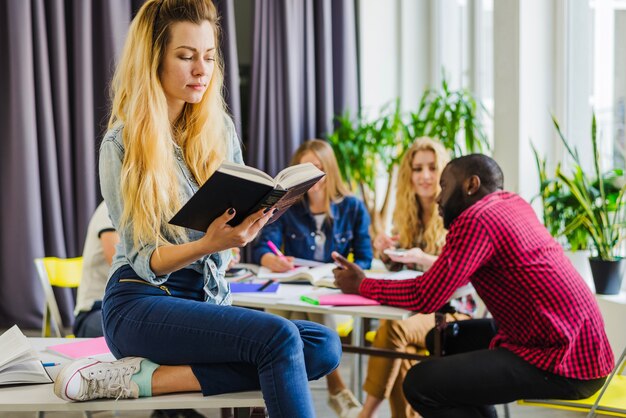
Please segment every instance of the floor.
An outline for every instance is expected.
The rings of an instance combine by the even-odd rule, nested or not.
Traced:
[[[583,418],[585,414],[566,411],[561,411],[530,407],[523,407],[513,403],[509,405],[511,418]],[[325,381],[311,382],[311,388],[313,395],[318,418],[335,418],[336,416],[326,403],[326,397],[327,395]],[[139,418],[149,418],[152,411],[122,411],[116,414],[111,412],[104,411],[93,414],[94,418],[107,418],[111,417],[120,418],[128,417]],[[45,414],[45,418],[80,418],[83,414],[76,412],[49,412]],[[0,412],[0,418],[32,418],[36,417],[36,413],[12,412]],[[341,366],[340,365],[342,374],[347,380],[350,376],[351,360],[351,354],[346,354]],[[220,412],[217,410],[201,410],[200,412],[208,418],[220,418]],[[389,418],[390,416],[388,405],[384,403],[379,412],[378,418]],[[504,417],[503,409],[498,407],[499,417]]]

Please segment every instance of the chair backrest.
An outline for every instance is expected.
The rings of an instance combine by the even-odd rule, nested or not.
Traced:
[[[70,258],[66,259],[54,257],[47,257],[43,258],[38,258],[34,260],[40,282],[45,294],[46,302],[42,327],[42,336],[46,336],[48,327],[55,337],[62,337],[66,336],[64,331],[67,327],[63,324],[62,319],[54,293],[52,286],[72,288],[78,287],[82,276],[82,257]]]

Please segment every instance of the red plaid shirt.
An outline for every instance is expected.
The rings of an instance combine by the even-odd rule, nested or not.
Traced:
[[[538,220],[531,206],[518,196],[507,192],[494,192],[464,211],[451,225],[442,253],[432,267],[423,275],[414,279],[400,281],[364,279],[360,287],[360,294],[386,304],[398,306],[424,313],[435,311],[447,302],[457,288],[471,282],[498,324],[498,331],[490,346],[506,348],[541,369],[566,377],[586,380],[607,376],[612,369],[615,361],[604,330],[603,320],[594,296],[564,254],[562,249]]]

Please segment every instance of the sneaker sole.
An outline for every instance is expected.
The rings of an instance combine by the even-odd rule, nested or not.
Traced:
[[[69,381],[84,368],[100,363],[100,361],[94,359],[87,358],[78,360],[71,363],[62,368],[56,378],[54,384],[54,391],[55,395],[64,400],[69,401],[79,401],[68,396],[66,392]]]

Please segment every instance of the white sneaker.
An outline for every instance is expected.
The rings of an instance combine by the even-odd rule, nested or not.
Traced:
[[[139,392],[138,385],[131,380],[132,375],[140,370],[140,364],[143,358],[137,357],[129,357],[111,362],[103,362],[93,359],[86,358],[77,360],[64,367],[59,373],[54,384],[54,393],[62,399],[70,401],[83,401],[104,398],[138,398]]]
[[[345,389],[335,395],[329,395],[328,400],[328,404],[340,418],[356,418],[362,409],[362,406],[349,389]]]

